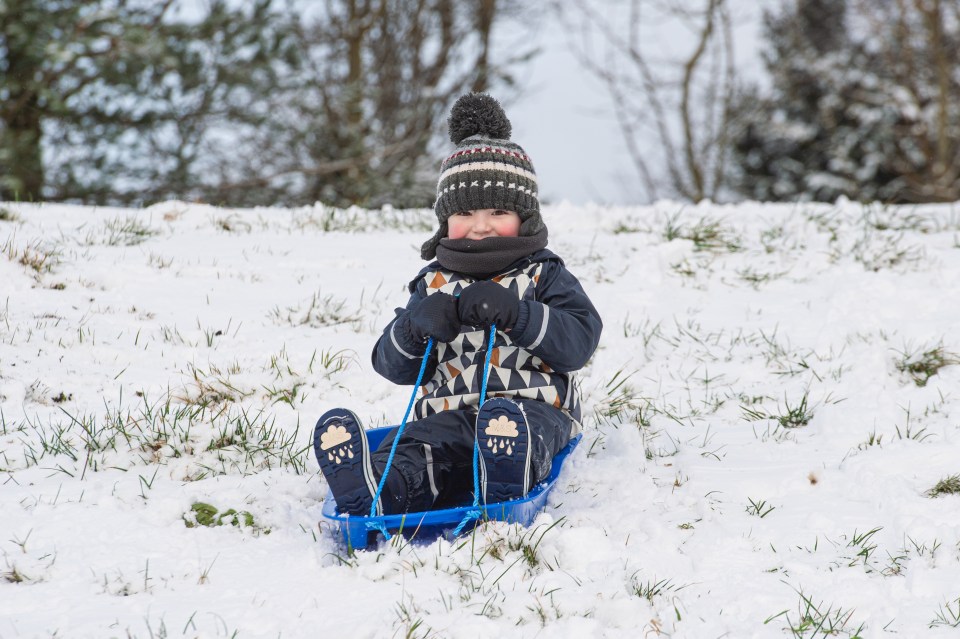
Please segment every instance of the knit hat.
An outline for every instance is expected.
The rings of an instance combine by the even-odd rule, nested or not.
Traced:
[[[437,188],[437,197],[434,208],[441,226],[436,234],[422,245],[421,258],[428,260],[435,258],[437,245],[448,233],[447,219],[453,214],[469,210],[496,209],[516,212],[521,219],[520,236],[531,236],[545,228],[540,215],[536,174],[530,159],[522,148],[509,140],[512,127],[500,104],[490,96],[481,92],[462,95],[453,106],[448,121],[450,139],[456,146],[456,151],[443,161]]]

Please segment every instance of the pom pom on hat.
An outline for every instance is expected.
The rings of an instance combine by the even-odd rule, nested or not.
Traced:
[[[480,135],[490,138],[509,140],[512,129],[511,124],[499,102],[491,96],[481,93],[472,93],[461,96],[452,107],[448,121],[449,135],[452,142],[458,145],[465,139],[473,136]]]

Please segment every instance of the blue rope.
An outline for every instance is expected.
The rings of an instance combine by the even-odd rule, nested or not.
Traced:
[[[376,506],[379,500],[386,481],[387,476],[391,468],[397,447],[406,424],[411,410],[415,402],[427,365],[432,348],[434,344],[433,338],[429,338],[422,360],[420,368],[409,403],[393,442],[389,456],[371,505],[370,518],[376,518]],[[385,525],[379,518],[372,521],[366,521],[367,530],[378,530],[382,532],[386,540],[390,540],[391,536],[387,530]]]
[[[459,536],[466,525],[469,521],[479,519],[483,513],[480,508],[479,443],[475,433],[473,460],[474,498],[471,508],[466,511],[462,520],[453,532],[454,537]],[[478,405],[478,412],[486,397],[486,393],[489,369],[496,332],[496,325],[491,323],[487,352],[485,358],[481,390]]]

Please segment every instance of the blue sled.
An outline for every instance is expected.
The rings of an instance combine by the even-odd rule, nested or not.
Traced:
[[[339,514],[333,495],[329,491],[323,505],[322,514],[339,530],[348,549],[366,549],[376,541],[379,531],[368,528],[367,523],[381,522],[391,534],[400,534],[409,539],[420,541],[432,541],[441,536],[449,537],[471,507],[467,505],[461,507],[376,517]],[[534,487],[525,497],[507,502],[494,503],[479,506],[484,515],[479,519],[499,520],[529,526],[537,514],[545,507],[547,498],[557,481],[564,461],[580,442],[582,435],[578,434],[554,457],[551,472],[545,480]],[[371,449],[376,449],[393,427],[369,429],[366,434]],[[467,528],[472,529],[478,522],[469,522]]]

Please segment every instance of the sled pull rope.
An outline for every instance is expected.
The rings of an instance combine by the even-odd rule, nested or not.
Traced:
[[[391,468],[397,447],[418,393],[434,343],[433,338],[429,338],[427,344],[411,397],[392,445],[386,464],[371,505],[370,518],[376,517],[376,506],[379,501],[388,474]],[[368,530],[378,530],[383,533],[385,539],[390,540],[391,536],[387,530],[385,524],[379,520],[365,522]]]
[[[480,519],[482,513],[480,506],[479,453],[479,444],[476,432],[475,437],[473,457],[474,500],[471,508],[467,510],[457,527],[453,532],[454,537],[458,536],[470,520]],[[496,325],[491,323],[487,351],[485,357],[481,388],[478,406],[478,412],[486,398],[486,391],[490,364],[496,333]]]

